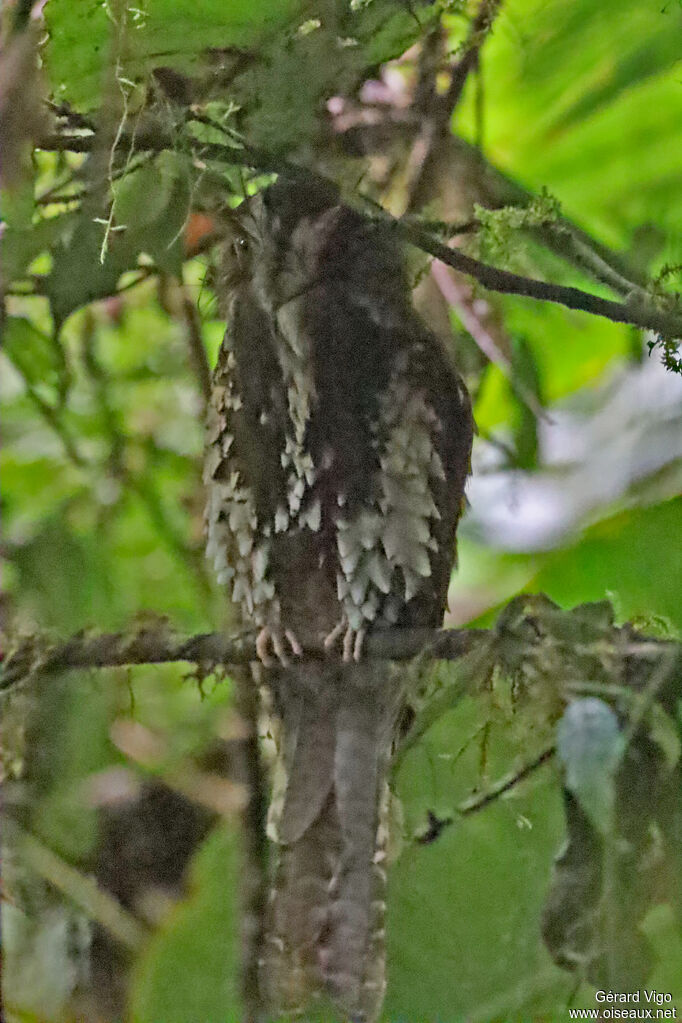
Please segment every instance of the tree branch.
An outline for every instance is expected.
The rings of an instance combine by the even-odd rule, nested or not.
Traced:
[[[122,906],[120,902],[108,893],[91,877],[85,875],[65,861],[35,836],[11,821],[10,827],[14,832],[17,849],[26,865],[83,910],[91,920],[96,921],[128,949],[139,953],[150,937],[149,929]]]
[[[551,761],[556,751],[552,745],[545,748],[521,768],[506,775],[481,792],[476,793],[456,806],[453,811],[459,818],[468,816],[483,810],[505,794],[513,789],[540,768]],[[414,837],[418,845],[432,844],[442,833],[444,829],[455,823],[456,816],[440,817],[428,810],[428,829]]]
[[[477,13],[471,24],[469,34],[462,50],[459,60],[453,69],[448,89],[443,99],[444,120],[447,124],[460,99],[469,74],[477,67],[481,48],[491,29],[502,4],[502,0],[481,0]]]
[[[553,758],[556,748],[552,745],[545,748],[530,761],[521,768],[499,779],[487,789],[470,797],[456,806],[456,813],[461,816],[467,816],[484,809],[503,795],[514,788],[520,783]]]
[[[647,276],[623,255],[596,240],[567,217],[562,216],[550,224],[522,229],[560,257],[584,270],[619,293],[625,295],[638,288],[645,289]],[[447,139],[447,151],[442,155],[453,179],[463,179],[477,191],[472,200],[490,211],[508,206],[526,208],[538,197],[489,162],[477,146],[456,135],[450,134]],[[385,149],[387,134],[414,136],[421,132],[421,116],[412,108],[405,109],[389,106],[378,109],[369,105],[346,104],[342,111],[334,115],[333,122],[336,133],[346,140],[351,154],[368,154]],[[468,233],[477,226],[475,222],[464,225]],[[462,232],[459,227],[453,227],[450,237]],[[428,221],[421,225],[430,231]]]
[[[666,311],[643,299],[644,292],[640,289],[625,303],[608,300],[577,288],[554,284],[523,276],[485,263],[450,248],[414,223],[392,217],[388,212],[374,210],[374,218],[394,231],[400,238],[476,280],[489,290],[558,304],[568,308],[604,317],[614,322],[625,323],[671,338],[682,337],[682,314],[676,310]],[[320,175],[256,148],[247,145],[237,148],[216,143],[197,143],[202,159],[215,159],[224,162],[245,164],[263,171],[301,175],[319,179]],[[70,135],[66,136],[51,136],[43,140],[41,148],[86,152],[92,150],[94,135]],[[160,130],[142,129],[136,135],[136,145],[140,148],[164,149],[172,147],[173,141]]]
[[[444,244],[416,225],[393,217],[385,211],[375,218],[387,225],[401,238],[459,271],[472,277],[489,290],[501,293],[513,294],[561,305],[573,309],[604,317],[614,322],[626,323],[670,337],[682,337],[682,313],[665,311],[639,300],[623,303],[605,299],[574,287],[553,284],[524,276],[486,264]]]
[[[23,380],[27,396],[34,405],[46,423],[53,431],[61,443],[68,460],[79,469],[87,468],[89,464],[87,460],[81,453],[76,438],[72,436],[61,415],[60,410],[43,398],[38,392],[18,361],[12,358],[8,351],[8,356],[11,360],[14,367]]]
[[[599,242],[566,216],[560,216],[552,223],[527,230],[557,255],[589,271],[593,276],[619,291],[623,289],[642,288],[647,284],[646,275],[632,265],[626,257]],[[508,206],[527,208],[538,196],[523,186],[489,162],[477,146],[454,134],[449,140],[455,161],[470,171],[478,171],[477,178],[480,191],[479,204],[493,210]]]
[[[232,636],[221,633],[209,633],[186,637],[177,637],[163,623],[134,633],[79,633],[64,642],[51,644],[44,636],[29,637],[19,643],[6,655],[0,680],[0,692],[9,689],[23,679],[38,672],[59,672],[67,670],[188,661],[202,665],[243,665],[256,660],[255,633]],[[366,637],[362,655],[371,659],[407,660],[419,654],[435,659],[454,660],[486,640],[489,635],[487,630],[388,629]],[[305,648],[304,655],[314,659],[330,658],[321,641],[319,645]]]
[[[235,673],[236,693],[238,710],[245,729],[244,741],[239,747],[240,768],[248,793],[248,800],[242,814],[243,872],[241,891],[241,988],[244,1017],[243,1023],[259,1023],[263,1018],[263,1009],[259,979],[260,971],[259,963],[262,959],[269,883],[267,830],[268,785],[259,745],[259,695],[248,672],[243,669]]]
[[[201,318],[196,303],[192,298],[186,286],[183,281],[181,288],[182,317],[184,321],[186,339],[190,362],[199,387],[204,414],[211,397],[211,371],[203,339]]]
[[[0,692],[10,689],[24,679],[37,673],[133,665],[187,662],[198,664],[208,670],[215,665],[245,665],[258,659],[255,646],[256,631],[232,635],[216,632],[185,637],[175,634],[166,622],[160,622],[135,631],[114,633],[80,632],[64,641],[54,642],[44,635],[29,636],[10,645],[5,652],[0,680]],[[506,617],[510,609],[527,598],[515,598],[501,614],[498,624],[492,629],[467,629],[387,628],[368,635],[363,646],[363,658],[400,661],[409,660],[419,655],[422,659],[456,661],[472,651],[484,652],[486,644],[503,640],[506,645],[504,659],[508,661],[511,650],[516,658],[526,654],[535,646],[530,641],[518,638],[507,624]],[[664,658],[668,669],[673,673],[676,662],[670,658],[682,658],[682,644],[676,641],[643,637],[629,632],[627,627],[612,629],[612,639],[579,647],[552,639],[552,643],[581,656],[591,652],[598,657],[608,652],[646,663],[656,662]],[[331,655],[322,642],[304,647],[303,657],[316,660],[329,660]],[[528,597],[529,607],[537,603],[548,599]],[[561,615],[570,616],[574,612],[558,611]]]
[[[468,76],[478,66],[480,50],[491,28],[501,5],[501,0],[480,0],[478,10],[470,25],[468,34],[458,53],[457,60],[451,65],[449,87],[443,95],[439,94],[437,87],[438,74],[441,69],[438,61],[433,60],[431,53],[427,62],[431,80],[421,86],[425,99],[414,105],[419,114],[420,127],[408,160],[408,180],[405,212],[414,212],[425,202],[428,191],[428,182],[439,153],[448,137],[450,124],[454,112],[461,99]]]

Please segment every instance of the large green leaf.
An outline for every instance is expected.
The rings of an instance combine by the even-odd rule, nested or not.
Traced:
[[[648,218],[660,224],[673,237],[682,225],[682,195],[676,139],[682,114],[682,91],[679,86],[679,38],[682,27],[682,11],[677,3],[657,4],[642,0],[593,2],[589,0],[516,0],[504,5],[484,54],[486,147],[494,160],[532,187],[545,186],[563,202],[565,211],[615,244],[626,245],[634,228]],[[473,131],[473,105],[459,123]]]
[[[63,365],[63,356],[57,342],[38,330],[27,317],[8,317],[3,328],[3,346],[10,359],[25,378],[38,388],[50,392],[56,391]]]
[[[103,4],[96,0],[81,0],[77,5],[65,0],[52,0],[45,11],[49,37],[45,50],[45,63],[55,95],[80,107],[90,108],[96,105],[112,50],[117,15],[125,18],[127,27],[124,32],[124,69],[120,73],[129,78],[146,74],[150,68],[161,65],[189,71],[195,65],[201,53],[213,48],[257,46],[264,32],[275,32],[287,25],[299,6],[298,0],[229,0],[205,0],[201,4],[188,0],[148,0],[137,9],[127,10],[123,4]]]
[[[629,620],[657,615],[665,617],[678,629],[682,629],[682,606],[680,602],[680,581],[682,577],[682,546],[678,540],[682,534],[682,498],[620,513],[603,521],[587,530],[581,538],[543,558],[544,566],[533,579],[532,589],[544,592],[564,606],[573,606],[585,601],[598,600],[612,595],[620,620]]]
[[[475,816],[454,820],[429,845],[414,843],[413,836],[425,822],[429,808],[442,818],[452,817],[456,803],[487,783],[481,776],[481,725],[488,711],[469,699],[441,719],[406,759],[395,782],[404,812],[405,845],[390,874],[388,927],[389,967],[386,1019],[453,1022],[471,1018],[487,1020],[498,1017],[489,1006],[498,1001],[500,1018],[519,1019],[539,1018],[568,995],[568,987],[559,970],[552,968],[540,942],[540,913],[554,853],[561,836],[560,800],[556,788],[540,777]],[[487,743],[487,770],[492,778],[509,768],[509,730],[495,729]]]
[[[86,0],[75,6],[67,0],[52,0],[46,11],[49,34],[44,57],[54,95],[84,109],[97,106],[106,72],[115,90],[129,92],[133,82],[146,82],[152,69],[161,66],[184,72],[206,71],[222,50],[228,64],[236,49],[247,53],[245,73],[237,75],[220,98],[232,97],[247,111],[250,141],[282,148],[298,144],[309,135],[325,98],[351,85],[363,70],[400,54],[420,34],[420,24],[432,18],[432,8],[421,6],[418,16],[399,0],[372,0],[366,3],[309,4],[298,0],[238,0],[228,3],[217,0],[194,3],[184,0],[149,0],[138,8]]]
[[[60,326],[74,309],[115,293],[119,279],[124,272],[138,267],[142,255],[149,257],[156,268],[180,276],[183,257],[183,227],[189,212],[190,191],[187,165],[183,157],[164,152],[153,161],[125,176],[115,189],[110,217],[95,217],[87,203],[77,215],[67,215],[65,227],[52,251],[53,267],[44,283],[56,324]]]
[[[56,324],[60,326],[71,312],[78,307],[115,292],[117,283],[122,273],[137,266],[137,252],[128,242],[128,238],[112,232],[110,242],[105,246],[105,226],[82,213],[67,237],[61,238],[53,250],[53,268],[46,282],[46,290]]]
[[[137,1023],[162,1020],[166,1023],[189,1023],[193,1021],[236,1021],[241,1016],[237,977],[239,948],[237,843],[234,830],[226,827],[215,832],[206,842],[193,865],[189,899],[174,910],[173,919],[160,932],[139,964],[134,985],[130,1018]]]

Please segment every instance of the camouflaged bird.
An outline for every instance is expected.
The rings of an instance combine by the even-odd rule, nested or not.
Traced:
[[[415,314],[401,257],[387,231],[341,203],[337,192],[318,183],[280,179],[240,210],[241,233],[227,260],[223,288],[228,326],[215,370],[206,462],[208,554],[245,624],[259,627],[257,646],[280,722],[286,782],[277,825],[279,855],[270,904],[262,970],[265,997],[276,1012],[299,1010],[320,994],[356,1021],[376,1019],[384,992],[383,905],[385,831],[379,820],[393,732],[403,692],[397,667],[361,658],[365,631],[393,626],[440,627],[455,553],[455,536],[469,464],[473,427],[468,394],[434,336]],[[301,648],[325,641],[331,652],[327,662],[300,659]]]

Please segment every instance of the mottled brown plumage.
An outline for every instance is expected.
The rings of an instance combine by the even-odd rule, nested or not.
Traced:
[[[208,553],[245,622],[262,628],[260,651],[267,662],[274,649],[281,662],[267,674],[281,724],[286,782],[278,813],[277,836],[280,850],[263,965],[264,989],[277,1011],[299,1009],[317,993],[326,995],[355,1020],[375,1019],[383,999],[383,829],[379,813],[394,725],[402,696],[399,671],[378,663],[296,663],[296,646],[339,635],[346,655],[359,654],[365,630],[390,626],[439,626],[442,620],[473,437],[469,397],[437,341],[414,313],[400,255],[384,231],[341,203],[332,190],[306,182],[281,180],[248,203],[242,216],[243,234],[230,257],[232,282],[225,308],[228,327],[216,367],[206,460]]]

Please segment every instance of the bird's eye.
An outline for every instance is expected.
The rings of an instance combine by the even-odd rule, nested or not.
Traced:
[[[238,264],[241,265],[245,263],[249,253],[249,238],[244,234],[238,234],[233,241],[233,251]]]

